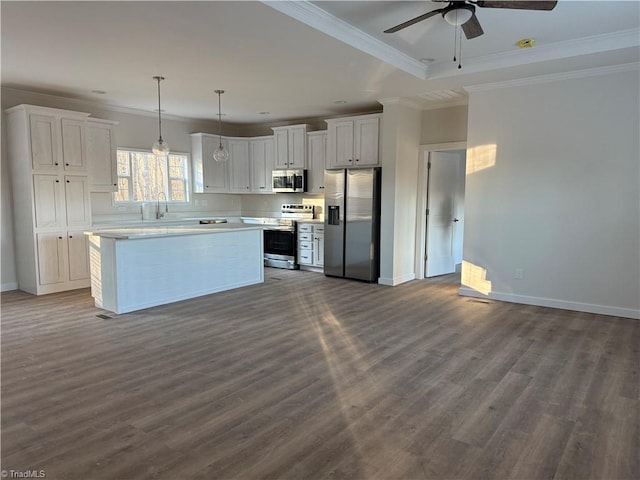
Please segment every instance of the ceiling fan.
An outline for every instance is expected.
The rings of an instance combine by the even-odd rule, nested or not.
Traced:
[[[444,19],[451,25],[461,27],[467,39],[475,38],[483,34],[484,32],[475,14],[475,6],[483,8],[498,8],[532,10],[551,10],[557,5],[557,0],[512,0],[508,1],[492,0],[432,0],[439,2],[448,1],[448,5],[443,8],[431,11],[395,26],[384,31],[384,33],[394,33],[436,15],[441,14]]]

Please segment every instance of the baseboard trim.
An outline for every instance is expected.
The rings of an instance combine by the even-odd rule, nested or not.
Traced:
[[[1,292],[17,290],[18,286],[17,282],[7,282],[9,283],[4,283],[0,284],[0,290]]]
[[[395,286],[415,279],[415,273],[410,273],[403,275],[390,278],[391,277],[379,277],[378,282],[380,284],[390,286]]]
[[[482,298],[515,303],[554,308],[598,314],[636,319],[640,319],[640,310],[629,309],[617,307],[576,302],[538,297],[529,296],[500,292],[492,292],[488,295],[483,294],[468,287],[462,286],[459,289],[459,295],[478,298]]]

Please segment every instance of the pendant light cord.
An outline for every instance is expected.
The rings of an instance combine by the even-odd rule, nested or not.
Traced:
[[[219,110],[218,114],[219,126],[219,147],[222,148],[221,133],[221,97],[222,91],[218,91],[219,103]]]
[[[160,76],[155,76],[157,77],[153,77],[157,80],[158,86],[158,112],[159,132],[159,139],[162,143],[161,124],[161,108],[160,87],[160,81],[164,78]]]

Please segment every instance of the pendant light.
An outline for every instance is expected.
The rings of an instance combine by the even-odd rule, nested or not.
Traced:
[[[153,144],[152,151],[155,156],[160,157],[165,157],[169,154],[170,150],[168,144],[164,141],[162,137],[161,126],[161,111],[160,88],[160,82],[165,78],[161,76],[154,76],[153,79],[157,81],[158,85],[158,111],[159,133],[159,137],[157,141]]]
[[[219,134],[219,145],[215,152],[213,153],[213,157],[216,162],[222,162],[227,161],[229,157],[229,153],[227,149],[223,146],[221,134],[221,94],[226,92],[223,90],[214,90],[218,95],[218,112]]]

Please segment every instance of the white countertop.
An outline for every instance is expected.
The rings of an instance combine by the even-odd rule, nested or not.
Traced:
[[[85,234],[117,239],[138,239],[158,237],[193,235],[220,233],[231,230],[262,230],[263,226],[238,223],[227,223],[225,224],[197,225],[189,226],[155,226],[141,227],[119,228],[102,228],[91,231],[86,231]]]

